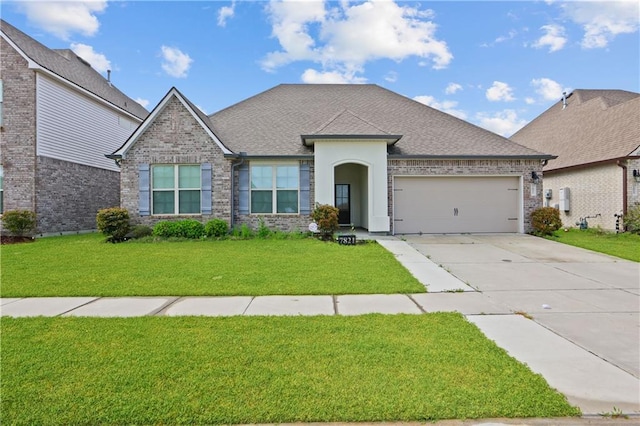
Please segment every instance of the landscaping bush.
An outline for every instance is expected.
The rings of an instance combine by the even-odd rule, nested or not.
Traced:
[[[542,207],[532,212],[531,217],[535,235],[544,236],[552,235],[554,232],[562,227],[559,210],[552,207]]]
[[[153,235],[164,238],[179,237],[180,235],[180,225],[175,221],[160,221],[155,224],[153,228]]]
[[[636,203],[635,205],[629,208],[623,218],[623,224],[626,230],[627,231],[636,234],[640,234],[640,204]]]
[[[257,233],[257,237],[263,239],[268,238],[272,233],[272,232],[267,226],[264,221],[264,219],[260,218]]]
[[[252,229],[246,224],[243,224],[239,227],[234,227],[233,232],[232,230],[232,235],[234,238],[245,239],[249,239],[254,237],[255,235]]]
[[[150,236],[153,234],[153,230],[151,227],[144,225],[137,225],[127,234],[127,238],[137,239],[145,237]]]
[[[200,222],[194,219],[186,219],[177,222],[179,226],[179,237],[191,239],[197,239],[202,238],[205,234],[205,226]]]
[[[205,225],[205,234],[209,237],[213,237],[217,238],[226,236],[228,233],[228,224],[224,220],[216,218],[209,221]]]
[[[317,226],[323,240],[329,240],[333,239],[333,233],[339,229],[339,223],[338,219],[339,209],[333,206],[316,204],[316,207],[312,213],[312,217]]]
[[[2,213],[2,218],[3,226],[15,236],[26,236],[36,229],[36,215],[34,212],[27,210],[10,210]]]
[[[96,217],[97,227],[100,232],[108,236],[107,241],[112,242],[123,242],[130,229],[130,218],[127,209],[116,207],[104,209],[99,210]]]

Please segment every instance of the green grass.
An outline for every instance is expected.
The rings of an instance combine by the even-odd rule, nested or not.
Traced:
[[[104,237],[97,234],[44,238],[31,243],[2,246],[1,289],[1,297],[60,296],[129,296],[268,295],[406,293],[424,292],[425,288],[386,250],[376,243],[348,246],[322,242],[314,239],[282,240],[250,240],[194,241],[147,243],[130,242],[119,244],[104,243]]]
[[[629,233],[616,234],[612,232],[604,232],[600,230],[594,229],[581,230],[577,229],[569,229],[567,232],[561,229],[553,234],[549,239],[566,244],[575,246],[637,262],[640,262],[640,235]]]
[[[578,410],[569,406],[564,397],[550,388],[544,379],[506,354],[459,314],[442,313],[419,315],[372,315],[352,317],[238,317],[216,318],[189,317],[104,318],[2,318],[2,375],[1,424],[233,424],[310,422],[422,421],[451,418],[549,417],[580,415]]]

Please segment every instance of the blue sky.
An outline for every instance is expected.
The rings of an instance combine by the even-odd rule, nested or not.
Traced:
[[[50,48],[70,48],[106,76],[106,69],[112,69],[111,79],[118,88],[151,110],[173,85],[208,115],[281,83],[374,83],[503,135],[511,135],[573,89],[618,89],[640,92],[640,7],[637,1],[345,1],[236,1],[46,1],[2,1],[1,17]]]

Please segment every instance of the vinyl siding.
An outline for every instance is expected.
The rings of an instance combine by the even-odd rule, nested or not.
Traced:
[[[53,158],[114,171],[119,171],[113,160],[106,159],[104,155],[112,152],[121,146],[134,130],[138,123],[132,121],[86,97],[77,93],[45,76],[38,74],[36,88],[37,134],[37,155]]]

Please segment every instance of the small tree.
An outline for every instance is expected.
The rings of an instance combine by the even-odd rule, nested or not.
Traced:
[[[559,210],[552,207],[542,207],[532,212],[531,216],[534,233],[541,236],[551,235],[554,232],[562,227],[562,222],[560,218]]]
[[[26,236],[36,229],[36,215],[34,212],[27,210],[11,210],[3,213],[2,216],[2,220],[4,227],[14,235],[20,237]]]
[[[628,208],[627,213],[623,217],[623,224],[626,230],[627,231],[636,234],[640,234],[640,203],[636,203],[633,207]]]
[[[339,221],[338,219],[339,209],[333,206],[316,204],[316,206],[312,214],[313,219],[317,225],[323,240],[333,240],[333,233],[339,229]]]
[[[127,210],[123,208],[116,207],[99,210],[96,219],[98,230],[108,236],[107,241],[114,243],[124,241],[127,234],[130,230],[129,214]]]

